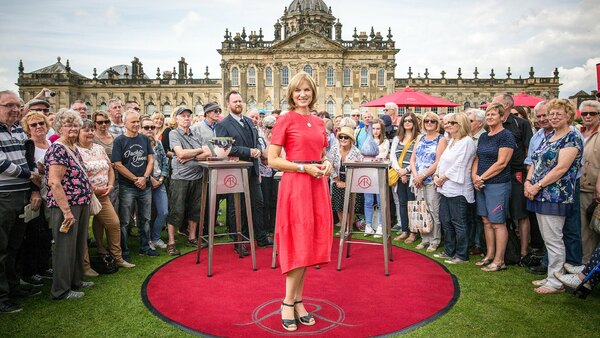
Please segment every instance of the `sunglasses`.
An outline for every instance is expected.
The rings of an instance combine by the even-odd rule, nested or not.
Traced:
[[[361,116],[357,114],[353,114],[350,116],[355,117],[359,117]]]
[[[46,125],[45,121],[42,121],[38,122],[29,124],[30,129],[31,128],[35,128],[39,126],[44,126]]]
[[[145,130],[154,130],[157,128],[154,126],[143,126],[142,128]]]
[[[273,129],[273,126],[267,126],[264,128],[269,129]]]
[[[95,121],[96,124],[103,125],[101,124],[109,125],[111,123],[110,120],[99,120]]]
[[[453,126],[458,124],[458,122],[454,121],[448,121],[447,123]]]
[[[598,112],[582,112],[581,115],[582,116],[584,117],[589,116],[594,116],[598,115]]]
[[[432,124],[437,124],[437,121],[436,120],[426,119],[422,121],[424,122],[423,123],[427,124],[431,123]]]
[[[413,123],[413,120],[411,119],[406,119],[402,122],[405,123]]]
[[[344,135],[342,135],[338,136],[338,139],[341,140],[347,140],[352,139],[348,136]]]

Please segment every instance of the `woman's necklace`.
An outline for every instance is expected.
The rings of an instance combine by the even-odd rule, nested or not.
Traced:
[[[312,114],[309,113],[308,116],[308,118],[305,118],[306,123],[307,121],[307,125],[308,127],[312,127],[312,126],[310,122],[310,118]],[[302,114],[299,115],[303,116],[304,119],[304,115]]]

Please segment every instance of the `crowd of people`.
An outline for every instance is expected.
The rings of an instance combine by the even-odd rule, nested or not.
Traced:
[[[243,115],[243,97],[236,90],[225,95],[227,117],[217,102],[205,104],[203,117],[183,106],[177,107],[169,118],[159,112],[144,116],[137,102],[110,99],[106,111],[89,112],[84,101],[76,100],[70,107],[51,112],[43,91],[26,104],[12,91],[0,91],[0,313],[20,312],[21,308],[14,299],[40,294],[38,286],[50,281],[52,299],[79,299],[93,283],[82,278],[98,276],[90,261],[89,246],[95,246],[98,255],[110,257],[119,268],[135,268],[129,237],[139,238],[139,254],[152,257],[162,254],[179,255],[178,235],[186,237],[179,245],[203,246],[199,225],[202,216],[205,225],[210,214],[200,215],[202,167],[197,163],[213,155],[207,143],[213,137],[231,137],[236,140],[228,155],[253,163],[249,175],[254,237],[259,247],[273,246],[273,232],[277,238],[281,265],[289,286],[282,307],[282,325],[292,332],[299,324],[314,325],[314,318],[301,306],[305,267],[330,261],[332,225],[343,219],[346,161],[363,159],[364,143],[375,142],[379,160],[390,160],[390,169],[400,177],[391,188],[394,239],[427,251],[448,264],[468,264],[470,256],[477,256],[475,265],[485,273],[507,270],[507,246],[511,229],[518,234],[519,264],[546,277],[533,282],[539,295],[563,292],[564,286],[575,287],[598,261],[600,236],[590,228],[590,213],[600,200],[600,138],[600,101],[584,101],[580,106],[581,124],[575,124],[576,108],[569,100],[553,99],[539,102],[531,112],[525,107],[516,107],[510,94],[498,94],[485,110],[473,109],[447,114],[432,112],[399,114],[398,106],[390,101],[378,118],[368,111],[354,110],[347,118],[313,110],[317,89],[312,78],[301,73],[292,82],[288,94],[291,112],[252,110]],[[366,194],[357,200],[353,225],[367,236],[382,237],[379,194]],[[416,231],[410,227],[408,201],[424,200],[432,219],[430,232]],[[226,225],[234,233],[236,214],[240,214],[246,226],[245,210],[235,210],[232,196],[219,196],[226,201]],[[309,255],[303,246],[293,247],[292,242],[318,241]],[[310,208],[301,210],[293,207],[298,200],[315,202]],[[234,246],[235,254],[248,255],[248,250],[242,243]],[[310,239],[296,229],[297,225],[309,230]],[[287,172],[280,184],[275,177],[279,171]],[[588,289],[598,282],[598,278],[588,281]],[[322,233],[318,226],[330,228]]]

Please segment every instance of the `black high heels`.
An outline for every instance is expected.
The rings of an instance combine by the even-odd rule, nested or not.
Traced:
[[[282,325],[285,330],[290,331],[296,331],[298,328],[297,320],[295,319],[284,319],[283,316],[283,306],[292,307],[293,309],[294,305],[288,304],[284,302],[282,302],[281,310],[282,316]],[[294,309],[294,313],[296,316],[296,312]]]
[[[298,312],[294,307],[294,314],[296,319],[302,324],[307,326],[311,326],[316,324],[316,322],[312,314],[310,313],[304,316],[300,316]],[[294,302],[294,306],[297,304],[301,303],[304,301],[300,300]]]

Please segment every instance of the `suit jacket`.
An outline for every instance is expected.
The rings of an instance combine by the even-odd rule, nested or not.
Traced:
[[[258,141],[258,131],[251,119],[242,115],[242,117],[246,123],[246,127],[242,127],[240,123],[230,114],[215,125],[215,132],[217,137],[232,137],[235,141],[229,154],[229,155],[239,157],[241,160],[255,163],[252,169],[250,171],[251,175],[259,176],[259,160],[250,156],[252,148],[260,149]],[[248,127],[250,127],[250,133],[247,132]]]

